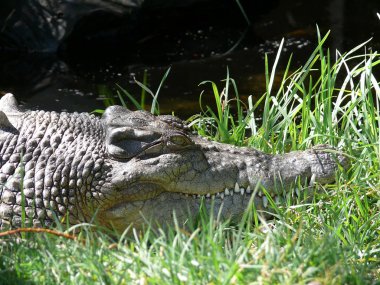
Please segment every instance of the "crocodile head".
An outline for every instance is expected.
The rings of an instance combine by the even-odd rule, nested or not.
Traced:
[[[238,147],[209,141],[191,133],[180,119],[172,116],[155,116],[143,111],[130,111],[118,105],[107,109],[102,119],[106,130],[106,151],[108,163],[111,167],[108,181],[103,186],[102,193],[106,198],[99,209],[98,218],[103,223],[109,223],[117,229],[123,229],[132,224],[137,228],[147,221],[153,221],[163,224],[172,222],[174,213],[179,223],[184,223],[188,219],[197,214],[201,203],[208,209],[223,217],[233,218],[240,217],[252,198],[258,210],[268,211],[268,198],[260,191],[263,186],[276,203],[281,203],[281,197],[293,189],[297,180],[324,183],[334,182],[337,164],[348,166],[347,159],[341,155],[337,155],[329,146],[319,146],[306,151],[293,152],[283,155],[274,155],[266,154],[251,148]],[[255,189],[259,191],[252,196]]]
[[[180,225],[197,215],[202,204],[208,210],[223,218],[239,218],[252,200],[258,210],[269,211],[267,196],[261,192],[264,187],[275,202],[280,203],[283,195],[294,192],[297,179],[326,183],[334,181],[338,164],[346,167],[348,163],[346,158],[327,146],[318,146],[305,151],[292,152],[281,155],[269,155],[251,148],[240,148],[210,141],[192,134],[182,121],[172,116],[155,116],[143,111],[131,111],[119,106],[109,107],[101,119],[89,114],[24,111],[19,108],[13,95],[7,94],[0,99],[0,227],[20,227],[23,210],[34,226],[49,225],[55,221],[64,221],[68,217],[70,225],[97,218],[99,223],[122,231],[130,225],[139,228],[149,221],[154,225],[172,223],[174,212]]]

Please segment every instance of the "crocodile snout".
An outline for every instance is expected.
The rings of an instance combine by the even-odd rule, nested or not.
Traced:
[[[350,167],[350,162],[349,157],[342,152],[336,149],[329,145],[325,144],[314,146],[314,147],[307,151],[310,157],[310,163],[312,178],[312,180],[321,183],[329,183],[334,182],[337,169],[341,167],[346,170]]]

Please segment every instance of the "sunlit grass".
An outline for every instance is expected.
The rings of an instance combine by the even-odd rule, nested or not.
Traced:
[[[201,96],[215,96],[215,106],[202,106],[204,112],[189,119],[190,125],[200,134],[222,142],[240,145],[248,145],[270,153],[282,153],[290,150],[305,149],[320,143],[327,143],[346,153],[351,159],[351,166],[349,170],[338,169],[335,184],[316,187],[317,192],[311,200],[300,200],[293,205],[289,201],[277,207],[274,220],[266,221],[251,207],[238,225],[212,217],[201,211],[198,220],[185,229],[178,225],[164,231],[148,230],[138,233],[130,229],[123,235],[110,235],[92,226],[82,225],[77,241],[41,234],[26,234],[26,240],[9,237],[0,242],[0,284],[116,284],[378,284],[380,277],[380,192],[379,188],[380,124],[379,108],[380,102],[380,87],[372,71],[379,64],[379,56],[375,53],[366,51],[364,44],[344,54],[337,53],[332,54],[323,46],[327,36],[319,39],[319,44],[307,62],[295,72],[290,73],[291,59],[289,61],[280,86],[274,86],[274,77],[281,55],[281,46],[273,64],[265,59],[266,93],[255,103],[251,97],[246,103],[239,99],[238,86],[227,71],[227,78],[220,84],[208,81],[200,83],[205,89]],[[144,91],[157,98],[158,93]],[[264,112],[258,115],[258,108]]]

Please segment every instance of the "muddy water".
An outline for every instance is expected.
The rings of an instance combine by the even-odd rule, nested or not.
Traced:
[[[227,19],[231,24],[214,23],[212,20],[192,25],[179,26],[174,29],[164,29],[156,31],[139,42],[134,49],[120,54],[110,54],[94,53],[88,57],[78,56],[64,57],[41,55],[34,55],[29,57],[0,55],[0,90],[14,93],[27,108],[65,111],[91,111],[104,106],[100,90],[102,85],[115,92],[117,83],[139,98],[141,90],[133,79],[142,80],[146,72],[148,86],[155,92],[164,73],[171,66],[170,73],[162,88],[159,97],[161,113],[174,113],[184,118],[200,111],[198,97],[203,90],[207,90],[203,96],[205,105],[212,102],[211,89],[204,86],[199,86],[200,81],[211,80],[223,84],[221,80],[225,78],[227,69],[239,88],[239,94],[243,99],[252,94],[256,98],[264,92],[265,87],[264,64],[264,54],[268,53],[271,64],[281,39],[285,37],[285,46],[278,74],[279,78],[289,56],[293,54],[293,68],[295,69],[305,62],[316,44],[316,23],[323,34],[331,29],[328,47],[344,51],[372,37],[372,42],[368,45],[375,50],[380,50],[380,20],[375,13],[380,13],[380,5],[374,0],[361,1],[357,0],[331,0],[309,1],[279,0],[269,8],[254,16],[251,27],[247,28],[245,24],[233,25],[234,19]]]

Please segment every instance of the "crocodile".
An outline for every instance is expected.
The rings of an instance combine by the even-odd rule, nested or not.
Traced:
[[[252,148],[233,146],[208,140],[193,133],[182,120],[170,115],[155,116],[145,111],[132,111],[120,106],[109,106],[101,117],[86,113],[72,113],[23,110],[10,92],[0,99],[0,228],[17,228],[28,222],[33,227],[44,227],[63,222],[72,225],[84,222],[96,222],[103,226],[122,231],[128,227],[142,228],[148,223],[163,225],[172,223],[174,214],[178,223],[184,224],[199,213],[201,205],[225,218],[239,218],[252,200],[258,211],[269,212],[270,202],[280,203],[284,194],[295,192],[295,185],[301,181],[308,183],[332,183],[335,179],[338,166],[348,167],[348,158],[326,145],[320,145],[304,151],[294,151],[283,154],[268,154]]]

